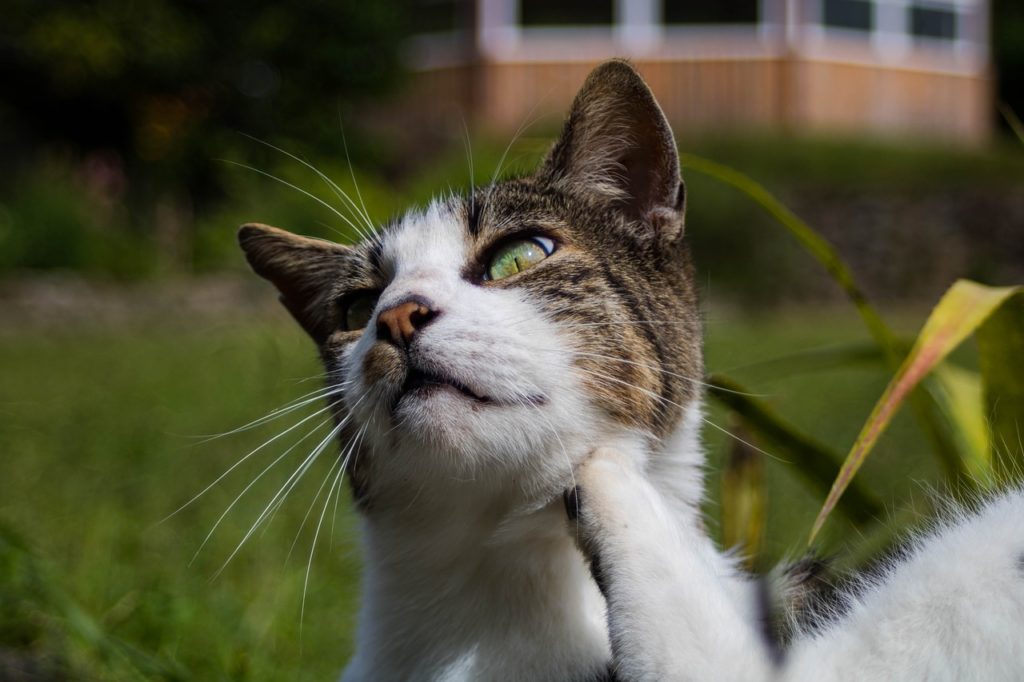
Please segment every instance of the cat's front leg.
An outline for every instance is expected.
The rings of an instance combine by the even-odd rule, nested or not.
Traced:
[[[699,680],[759,681],[771,678],[773,671],[768,651],[754,624],[738,606],[726,583],[735,577],[699,526],[696,511],[692,523],[680,523],[641,469],[641,458],[625,450],[599,448],[576,470],[577,487],[566,493],[566,508],[580,547],[590,561],[593,575],[606,599],[616,678],[628,682]]]

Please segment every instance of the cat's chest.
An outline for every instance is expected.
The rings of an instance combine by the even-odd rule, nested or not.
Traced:
[[[360,648],[346,681],[392,679],[441,680],[446,682],[526,680],[544,682],[605,680],[611,654],[607,631],[605,603],[571,537],[565,533],[560,504],[553,509],[485,533],[483,537],[464,536],[465,547],[444,546],[453,562],[435,556],[439,546],[402,541],[390,533],[370,532],[365,586],[367,593],[360,625]],[[415,559],[404,553],[401,561],[392,561],[395,546],[423,548],[423,555]]]

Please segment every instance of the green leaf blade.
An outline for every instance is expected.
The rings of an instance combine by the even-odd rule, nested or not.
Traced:
[[[809,542],[813,542],[828,516],[852,482],[853,478],[905,399],[922,380],[937,365],[968,336],[976,331],[988,317],[1014,295],[1021,291],[1023,287],[989,287],[966,280],[958,280],[946,293],[932,311],[910,353],[877,402],[844,462],[839,473],[811,530]]]

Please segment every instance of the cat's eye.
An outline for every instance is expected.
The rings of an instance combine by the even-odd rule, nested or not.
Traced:
[[[379,292],[373,291],[362,291],[350,295],[343,301],[343,314],[342,318],[344,331],[352,331],[365,328],[372,316],[378,302]]]
[[[555,246],[553,240],[540,236],[534,236],[509,241],[503,244],[491,254],[484,273],[484,280],[498,280],[506,278],[532,267],[552,254]]]

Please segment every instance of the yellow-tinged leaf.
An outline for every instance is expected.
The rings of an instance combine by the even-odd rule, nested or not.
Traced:
[[[992,486],[997,480],[992,467],[993,460],[983,397],[982,378],[980,373],[960,367],[950,362],[944,362],[936,367],[933,374],[937,379],[941,395],[939,402],[950,422],[964,461],[966,472],[977,482],[986,487]]]
[[[724,547],[737,548],[743,557],[744,563],[749,570],[754,570],[759,559],[765,527],[765,486],[761,452],[751,444],[752,435],[740,428],[732,430],[740,434],[735,441],[723,472],[722,481],[721,521]]]
[[[993,463],[1000,480],[1024,476],[1024,295],[1013,297],[992,314],[979,331],[977,337],[986,411],[992,435],[990,439]]]
[[[810,538],[812,542],[846,488],[906,397],[923,378],[969,335],[976,331],[989,316],[1011,297],[1024,289],[1020,287],[989,287],[966,280],[958,280],[945,294],[931,313],[908,356],[881,396],[853,445],[811,530]]]

